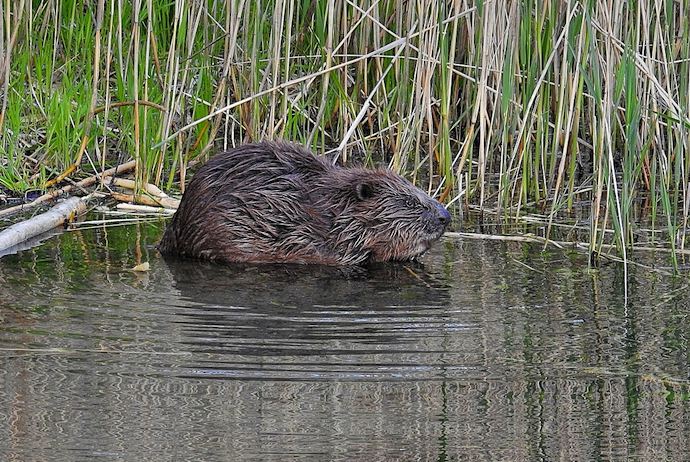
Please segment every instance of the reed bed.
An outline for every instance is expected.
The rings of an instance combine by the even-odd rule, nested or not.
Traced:
[[[320,153],[335,153],[341,159],[388,164],[447,203],[494,210],[501,219],[513,220],[535,210],[544,215],[547,228],[576,207],[587,206],[591,254],[612,243],[624,257],[638,234],[636,207],[642,201],[652,224],[662,226],[667,247],[684,249],[690,206],[688,134],[690,127],[690,2],[686,0],[652,1],[504,1],[288,0],[179,0],[174,2],[53,0],[38,2],[10,0],[0,3],[0,184],[7,193],[46,189],[68,177],[74,179],[134,158],[137,183],[184,189],[188,169],[214,151],[252,140],[280,138],[301,142]]]

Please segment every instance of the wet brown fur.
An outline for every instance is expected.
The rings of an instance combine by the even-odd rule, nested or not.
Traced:
[[[180,206],[166,230],[159,247],[161,253],[231,262],[276,263],[308,263],[332,265],[356,265],[375,261],[408,260],[419,256],[442,234],[450,219],[447,211],[435,200],[400,176],[386,169],[344,168],[332,165],[296,144],[264,142],[241,146],[215,156],[195,174],[183,196]]]

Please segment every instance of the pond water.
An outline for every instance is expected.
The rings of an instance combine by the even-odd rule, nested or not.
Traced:
[[[690,452],[690,429],[688,287],[686,278],[672,278],[639,266],[630,267],[626,302],[622,265],[611,262],[592,272],[583,254],[516,242],[442,240],[418,265],[384,265],[359,271],[287,266],[227,266],[163,259],[154,249],[164,223],[154,223],[73,231],[50,238],[43,245],[0,259],[0,446],[0,461],[154,460],[547,460],[685,460]],[[129,270],[143,261],[151,263],[148,273]]]

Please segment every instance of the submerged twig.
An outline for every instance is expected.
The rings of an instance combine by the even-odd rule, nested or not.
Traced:
[[[116,204],[116,208],[119,210],[129,212],[128,215],[137,214],[142,214],[142,213],[158,215],[172,215],[176,210],[169,208],[152,206],[132,204],[123,202]]]
[[[551,245],[561,249],[566,248],[581,248],[585,247],[589,248],[590,243],[586,242],[568,241],[556,241],[536,236],[524,235],[520,236],[516,235],[497,235],[476,233],[454,232],[446,232],[444,236],[452,238],[460,238],[482,240],[487,240],[510,241],[516,242],[539,243]],[[629,247],[634,251],[654,252],[673,253],[681,255],[690,255],[690,249],[672,249],[664,247],[653,247],[633,245]],[[618,247],[613,244],[599,244],[600,248],[611,249],[615,249]]]

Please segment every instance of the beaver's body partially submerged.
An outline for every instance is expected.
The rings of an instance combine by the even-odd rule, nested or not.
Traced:
[[[411,259],[424,253],[443,233],[450,220],[450,215],[442,205],[400,176],[386,169],[371,170],[333,166],[303,148],[293,144],[264,142],[246,145],[216,155],[195,174],[183,196],[180,206],[166,230],[159,247],[161,253],[231,262],[279,263],[309,263],[331,265],[354,265],[371,262]]]

